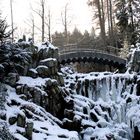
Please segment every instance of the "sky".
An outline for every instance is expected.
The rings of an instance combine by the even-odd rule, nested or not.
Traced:
[[[89,0],[46,0],[46,9],[45,7],[46,14],[47,16],[47,12],[49,8],[50,9],[52,18],[51,17],[52,27],[52,33],[54,33],[56,31],[63,32],[64,28],[62,24],[61,13],[63,12],[65,4],[68,3],[69,3],[68,8],[68,20],[72,22],[71,23],[68,27],[68,31],[71,31],[76,27],[83,32],[86,30],[90,31],[92,27],[92,13],[90,9],[87,4],[87,1]],[[14,23],[14,27],[16,27],[17,36],[21,36],[23,34],[28,34],[28,31],[29,33],[31,28],[30,28],[29,24],[31,24],[31,15],[33,15],[35,19],[35,23],[37,27],[41,29],[41,22],[40,18],[36,13],[31,10],[31,6],[34,10],[38,11],[40,9],[40,5],[39,4],[40,0],[13,0],[13,11]],[[11,24],[10,15],[10,0],[0,0],[0,8],[2,12],[2,16],[6,18],[9,25]],[[40,32],[37,28],[36,31],[37,35]]]

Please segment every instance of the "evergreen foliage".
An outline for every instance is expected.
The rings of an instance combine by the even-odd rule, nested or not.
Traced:
[[[1,18],[1,13],[0,16],[0,43],[2,44],[7,40],[5,39],[9,38],[12,32],[13,31],[7,31],[8,27],[8,24],[7,26],[6,20]]]
[[[124,34],[128,36],[127,37],[129,44],[135,44],[138,40],[139,36],[140,20],[140,1],[138,0],[133,0],[135,1],[129,0],[118,0],[120,1],[116,1],[117,12],[116,16],[118,20],[117,25],[119,30],[123,35],[124,38]]]

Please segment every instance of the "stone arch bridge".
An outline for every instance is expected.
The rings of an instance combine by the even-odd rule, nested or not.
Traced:
[[[120,49],[117,49],[113,47],[109,46],[104,48],[105,49],[95,48],[97,49],[90,47],[86,46],[68,45],[61,48],[59,48],[59,63],[63,65],[68,64],[72,62],[72,63],[79,62],[92,62],[104,65],[112,66],[120,70],[124,70],[125,68],[126,63],[126,59],[120,56]]]

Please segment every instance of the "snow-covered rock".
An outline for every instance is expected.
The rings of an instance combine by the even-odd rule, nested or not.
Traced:
[[[76,73],[71,73],[70,69],[68,74],[64,73],[65,69],[62,69],[66,88],[71,94],[72,92],[71,98],[74,103],[74,112],[73,116],[78,115],[82,117],[81,124],[82,129],[81,134],[82,139],[87,140],[95,139],[99,140],[102,139],[106,140],[111,139],[118,139],[116,140],[123,139],[132,140],[133,137],[135,137],[135,131],[138,127],[137,135],[139,132],[140,120],[138,119],[140,98],[139,95],[139,76],[135,73],[131,74],[127,73],[121,74],[115,74],[108,72],[99,73],[97,72],[93,72],[88,74]]]

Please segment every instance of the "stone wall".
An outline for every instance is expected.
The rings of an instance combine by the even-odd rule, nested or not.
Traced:
[[[81,63],[76,63],[75,66],[77,68],[75,68],[77,72],[84,73],[95,72],[99,72],[108,71],[112,72],[118,69],[112,66],[106,65],[105,65],[101,63],[102,64],[91,62],[87,62],[83,63],[85,62],[79,62]]]

